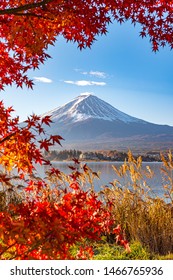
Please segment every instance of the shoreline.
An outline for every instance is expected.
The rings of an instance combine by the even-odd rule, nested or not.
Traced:
[[[104,151],[106,150],[98,151],[89,151],[85,152],[78,150],[67,150],[59,151],[53,150],[55,151],[50,151],[49,153],[45,154],[46,159],[52,161],[72,161],[73,159],[77,160],[81,162],[123,162],[128,160],[129,154],[124,152],[120,152],[115,150]],[[157,152],[153,151],[146,153],[145,154],[141,152],[141,153],[133,155],[134,160],[136,160],[141,157],[143,163],[144,162],[161,162],[161,154]]]
[[[83,160],[85,159],[80,160],[82,159],[76,159],[80,161],[78,162],[94,162],[98,163],[96,162],[100,163],[98,162],[109,163],[124,163],[124,162],[123,158],[122,160],[97,160],[93,159],[87,160],[89,159]],[[61,160],[59,159],[55,160],[55,159],[49,161],[54,162],[74,162],[72,158],[71,159],[67,159]],[[160,163],[163,161],[153,160],[147,161],[146,159],[146,162],[143,158],[142,161],[142,162],[149,163]]]

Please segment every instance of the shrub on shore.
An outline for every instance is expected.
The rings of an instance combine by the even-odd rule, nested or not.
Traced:
[[[74,159],[74,166],[69,166],[72,171],[70,176],[63,173],[57,169],[53,168],[47,172],[47,177],[43,180],[35,177],[22,191],[14,188],[9,192],[8,186],[1,191],[0,210],[0,253],[1,259],[121,259],[167,259],[172,258],[173,248],[173,220],[172,203],[173,183],[172,179],[173,165],[172,156],[169,152],[168,159],[162,158],[163,164],[162,171],[164,175],[163,187],[165,191],[166,198],[170,200],[168,204],[163,197],[154,196],[150,188],[146,183],[145,178],[153,175],[152,170],[148,167],[143,171],[141,158],[135,159],[129,151],[128,158],[119,169],[113,167],[117,175],[124,178],[124,184],[120,184],[117,180],[111,183],[111,187],[104,187],[98,194],[94,190],[93,178],[100,176],[91,170],[86,164],[80,165],[79,161]]]

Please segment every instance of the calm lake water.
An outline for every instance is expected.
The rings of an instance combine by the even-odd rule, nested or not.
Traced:
[[[93,172],[101,172],[100,175],[100,179],[94,179],[94,186],[96,191],[99,191],[103,185],[112,186],[108,183],[114,180],[118,180],[123,184],[128,181],[129,184],[130,182],[129,178],[126,178],[126,182],[125,180],[117,176],[115,172],[112,167],[112,165],[116,166],[117,168],[121,166],[123,162],[87,162],[87,165],[91,168]],[[160,168],[162,167],[162,163],[154,162],[143,162],[142,167],[143,165],[143,169],[146,169],[146,166],[149,166],[154,173],[154,174],[153,178],[149,178],[151,179],[145,177],[145,180],[147,183],[151,188],[153,193],[157,195],[162,197],[164,193],[164,190],[162,184],[163,180],[162,175]],[[71,174],[72,170],[70,170],[68,166],[75,164],[72,162],[53,162],[53,165],[61,171],[65,173],[66,174]]]

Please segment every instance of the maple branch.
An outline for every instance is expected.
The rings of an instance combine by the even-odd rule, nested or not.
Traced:
[[[21,11],[24,11],[36,8],[43,6],[44,6],[49,3],[53,2],[55,0],[44,0],[42,1],[37,3],[33,3],[24,5],[18,7],[6,9],[4,10],[0,10],[0,15],[15,14]]]
[[[16,134],[16,132],[15,132],[13,133],[12,133],[4,138],[0,139],[0,144],[1,144],[6,141],[10,139],[10,138]]]
[[[38,15],[34,13],[15,13],[15,16],[20,16],[24,17],[22,16],[29,17],[33,17],[49,20],[54,20],[52,18],[41,15]]]
[[[11,248],[16,244],[17,244],[17,241],[14,242],[14,243],[8,246],[8,248],[5,248],[1,253],[0,251],[0,256],[1,256]]]

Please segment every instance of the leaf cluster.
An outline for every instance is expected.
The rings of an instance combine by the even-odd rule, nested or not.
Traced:
[[[85,163],[82,167],[78,159],[74,158],[74,164],[69,166],[71,173],[68,175],[63,174],[59,169],[54,168],[50,162],[45,160],[43,151],[47,151],[56,143],[61,144],[62,137],[58,135],[46,135],[44,129],[44,125],[49,125],[51,121],[50,117],[41,118],[35,115],[29,117],[22,125],[18,123],[18,118],[11,118],[12,108],[5,108],[2,102],[0,104],[1,115],[0,142],[0,151],[1,155],[0,162],[2,169],[0,173],[0,259],[70,259],[75,257],[70,254],[70,247],[84,238],[90,240],[99,240],[102,235],[108,234],[112,231],[116,235],[118,243],[128,249],[128,244],[121,232],[121,228],[114,227],[114,221],[111,217],[110,212],[99,198],[92,183],[93,177],[99,177],[97,173],[93,172]],[[86,245],[85,247],[81,247],[75,258],[79,259],[92,258],[93,254],[93,250],[91,246]],[[36,164],[41,165],[46,164],[48,169],[44,179],[39,177],[36,171]]]
[[[14,83],[19,87],[25,85],[32,89],[33,83],[28,77],[26,73],[31,69],[35,69],[49,57],[47,50],[49,45],[54,45],[57,36],[61,35],[68,41],[72,41],[77,43],[80,49],[91,46],[98,34],[107,34],[107,25],[114,20],[121,24],[129,19],[132,24],[140,23],[141,27],[140,37],[144,37],[149,36],[152,45],[153,51],[157,51],[160,46],[164,47],[167,43],[172,49],[173,45],[172,12],[173,5],[172,1],[165,1],[141,0],[135,1],[123,0],[99,0],[95,1],[91,0],[83,1],[75,0],[71,1],[61,0],[22,0],[22,2],[17,0],[12,0],[8,1],[1,1],[0,6],[0,86],[0,91],[7,85]]]

